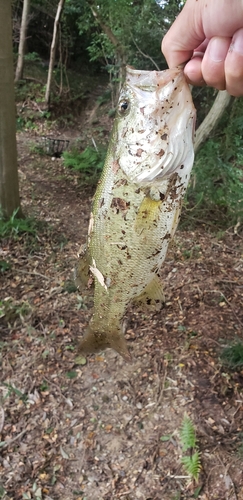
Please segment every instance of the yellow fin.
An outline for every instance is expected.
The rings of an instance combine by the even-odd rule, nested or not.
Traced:
[[[112,332],[107,333],[100,331],[95,331],[89,326],[84,337],[79,344],[78,349],[78,353],[87,354],[94,353],[107,348],[112,348],[118,353],[127,361],[131,361],[131,356],[128,350],[124,336],[121,330],[115,330]]]
[[[139,233],[143,231],[145,228],[148,229],[158,221],[160,216],[162,201],[160,200],[157,201],[150,198],[150,197],[146,196],[143,200],[139,208],[139,210],[136,217],[135,226],[135,231]]]
[[[134,304],[143,307],[158,311],[162,308],[165,302],[165,299],[163,290],[163,286],[161,281],[157,275],[150,281],[150,282],[141,294],[133,299]]]

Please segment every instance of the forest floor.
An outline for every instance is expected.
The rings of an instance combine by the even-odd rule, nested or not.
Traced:
[[[1,299],[5,312],[1,319],[0,343],[1,351],[0,396],[0,499],[62,500],[175,500],[197,498],[204,500],[243,500],[243,372],[230,370],[219,361],[222,348],[242,338],[243,316],[243,237],[232,228],[224,232],[209,232],[207,226],[199,225],[196,230],[178,230],[163,267],[166,303],[162,312],[150,315],[131,309],[128,313],[127,342],[134,361],[129,365],[112,350],[77,359],[76,347],[91,316],[92,294],[81,295],[74,287],[73,274],[80,245],[85,241],[93,192],[89,186],[81,186],[78,175],[64,168],[62,160],[38,155],[32,148],[37,135],[23,132],[18,135],[20,180],[23,212],[29,216],[35,216],[43,224],[36,235],[6,238],[1,242],[0,259],[10,264],[0,277]],[[185,412],[195,425],[202,465],[198,485],[189,478],[181,463],[180,430]],[[81,130],[62,132],[66,138],[78,138]]]

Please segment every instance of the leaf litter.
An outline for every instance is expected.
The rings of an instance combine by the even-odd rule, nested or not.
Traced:
[[[242,234],[229,230],[219,239],[201,226],[195,231],[178,231],[163,268],[166,299],[165,309],[151,316],[134,309],[128,311],[126,336],[134,361],[129,366],[115,353],[109,350],[96,356],[76,357],[76,347],[91,315],[92,295],[90,291],[78,291],[73,284],[73,273],[80,245],[85,242],[93,190],[80,188],[77,176],[65,170],[61,160],[51,161],[32,153],[21,162],[21,155],[26,149],[24,134],[19,136],[21,192],[24,212],[46,222],[36,236],[2,240],[1,255],[9,264],[1,274],[1,300],[4,304],[4,313],[1,317],[0,430],[0,498],[8,499],[79,500],[162,500],[198,498],[205,500],[243,500],[242,454],[243,372],[231,370],[221,364],[220,357],[221,349],[232,340],[242,339],[243,310],[242,306],[243,284]],[[189,481],[182,470],[179,433],[185,411],[195,425],[197,442],[202,464],[198,486]],[[80,307],[80,296],[85,307]]]

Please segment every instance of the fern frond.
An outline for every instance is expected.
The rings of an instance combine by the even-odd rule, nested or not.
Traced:
[[[196,444],[196,436],[195,429],[193,423],[187,414],[185,414],[183,420],[182,425],[180,431],[180,436],[182,448],[183,451],[186,451],[191,448],[195,448]]]
[[[192,477],[195,481],[198,481],[199,474],[201,469],[200,455],[200,451],[196,451],[196,452],[191,455],[193,456],[182,456],[181,461],[184,466],[186,473]]]

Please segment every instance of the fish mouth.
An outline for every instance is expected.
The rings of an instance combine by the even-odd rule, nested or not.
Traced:
[[[183,71],[181,66],[171,69],[161,71],[137,70],[130,66],[126,66],[126,81],[129,85],[133,85],[144,90],[149,90],[153,91],[159,88],[165,87],[168,83],[172,83],[174,87],[178,83],[178,79],[183,80],[185,79]]]

